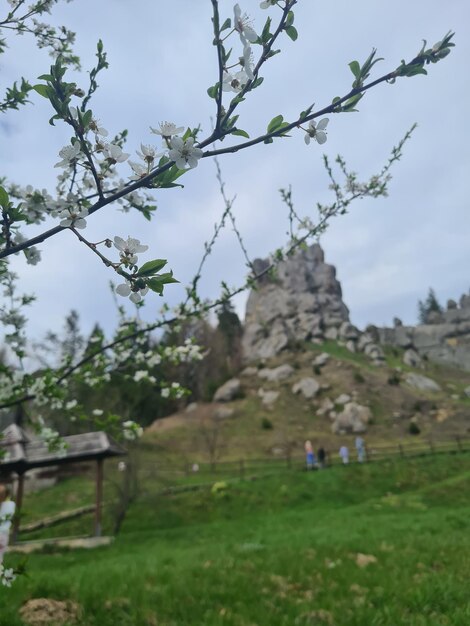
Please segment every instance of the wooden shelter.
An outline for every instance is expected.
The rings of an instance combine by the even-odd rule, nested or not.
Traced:
[[[104,432],[100,431],[62,437],[67,446],[65,452],[50,451],[46,442],[30,436],[18,424],[12,424],[4,430],[0,439],[0,449],[5,452],[0,461],[0,475],[7,475],[13,472],[18,475],[18,482],[15,501],[17,514],[13,523],[13,530],[12,534],[13,542],[17,540],[19,527],[20,513],[23,502],[24,480],[26,472],[34,468],[57,466],[73,463],[96,461],[96,498],[94,528],[94,536],[101,536],[101,523],[103,492],[103,465],[106,458],[126,455],[127,451]]]

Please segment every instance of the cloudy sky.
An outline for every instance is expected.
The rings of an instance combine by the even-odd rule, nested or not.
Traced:
[[[387,2],[338,0],[328,3],[300,0],[295,11],[299,40],[294,44],[285,35],[280,42],[282,51],[263,68],[264,83],[240,108],[239,125],[253,137],[262,133],[271,118],[281,113],[289,121],[313,101],[319,109],[349,90],[352,76],[347,64],[354,59],[363,61],[374,46],[385,60],[376,66],[375,78],[395,68],[402,58],[410,60],[418,51],[424,38],[432,45],[449,30],[455,30],[456,47],[448,58],[429,69],[429,74],[372,89],[359,105],[360,112],[330,116],[327,144],[305,146],[301,130],[289,138],[220,158],[228,195],[236,195],[236,217],[251,257],[263,257],[286,241],[287,218],[277,190],[291,184],[297,211],[314,216],[316,201],[329,201],[328,182],[322,166],[322,154],[342,154],[364,180],[379,170],[393,147],[415,121],[419,125],[400,163],[395,166],[388,199],[358,201],[347,215],[336,219],[322,239],[327,261],[335,265],[353,322],[362,327],[369,322],[388,325],[396,314],[409,324],[416,321],[417,300],[433,285],[440,299],[456,298],[469,289],[469,171],[468,63],[470,59],[470,4],[464,0],[424,0]],[[77,0],[58,6],[52,19],[78,32],[76,48],[86,69],[92,67],[97,39],[102,38],[111,66],[103,75],[91,108],[111,134],[127,127],[129,131],[128,153],[157,139],[148,129],[166,119],[185,126],[201,125],[206,136],[210,129],[215,103],[207,97],[206,89],[217,81],[217,61],[212,43],[210,0]],[[223,207],[211,159],[205,159],[183,178],[184,189],[164,190],[157,195],[157,217],[149,224],[140,215],[123,214],[110,206],[91,218],[86,232],[90,240],[132,235],[151,247],[143,260],[165,257],[183,285],[190,280]],[[108,285],[113,275],[67,231],[41,245],[43,262],[32,268],[19,259],[14,262],[25,292],[34,292],[38,299],[32,308],[29,329],[33,337],[61,327],[65,314],[74,307],[80,314],[85,331],[96,321],[111,330],[117,317]],[[0,118],[0,174],[18,183],[54,190],[58,150],[71,139],[66,125],[48,126],[51,113],[46,101],[37,96],[34,105]],[[233,286],[243,281],[246,269],[234,235],[228,228],[217,244],[201,284],[204,297],[217,296],[221,279]],[[32,80],[49,68],[47,52],[37,50],[26,37],[9,40],[10,49],[0,57],[0,85],[2,90],[20,75]],[[269,12],[259,9],[259,0],[244,0],[241,7],[251,15],[255,29],[261,27]],[[163,301],[157,295],[149,295],[143,317],[154,320]],[[170,286],[164,295],[168,304],[176,304],[184,295],[183,286]],[[233,2],[220,0],[221,16],[232,16]],[[237,298],[237,308],[243,313],[244,298]],[[123,177],[132,173],[126,163],[121,170]],[[6,0],[0,0],[0,14],[6,11]],[[239,39],[233,36],[233,47],[238,51]]]

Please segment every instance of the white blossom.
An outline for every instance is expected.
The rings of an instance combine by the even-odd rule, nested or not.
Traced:
[[[143,296],[148,292],[148,287],[142,288],[143,289],[136,288],[132,288],[131,283],[126,280],[126,282],[121,284],[116,287],[116,293],[124,297],[128,297],[133,303],[137,303],[141,301]]]
[[[152,146],[141,144],[141,152],[137,151],[137,155],[145,161],[151,166],[152,166],[156,158],[162,157],[163,153],[157,153],[156,149]]]
[[[33,246],[23,251],[26,259],[27,264],[34,265],[32,266],[37,265],[37,264],[41,259],[41,252],[35,247]]]
[[[169,388],[166,387],[161,389],[161,396],[164,398],[169,398],[170,394],[170,388]]]
[[[140,164],[130,160],[128,162],[134,172],[134,176],[130,176],[130,180],[136,180],[134,181],[140,180],[146,176],[149,173],[148,168]]]
[[[253,70],[254,68],[253,58],[251,46],[246,42],[243,49],[243,56],[241,60],[243,65],[243,68],[249,80],[253,80],[254,78]]]
[[[141,426],[132,420],[129,420],[123,423],[123,435],[126,440],[131,441],[135,440],[139,438],[143,435],[143,430]]]
[[[0,581],[3,586],[7,587],[11,587],[12,583],[14,582],[16,578],[16,574],[12,568],[5,568],[1,563],[0,565]]]
[[[76,407],[78,403],[76,399],[70,400],[72,401],[67,402],[65,406],[66,410],[70,410]]]
[[[59,152],[59,156],[62,157],[62,161],[56,163],[54,167],[61,167],[68,168],[72,166],[79,159],[84,157],[79,142],[77,141],[72,145],[68,145],[62,148]]]
[[[158,129],[150,127],[151,132],[158,135],[162,136],[164,138],[170,138],[175,135],[177,135],[184,131],[184,127],[177,127],[174,123],[165,121],[167,122],[161,122]]]
[[[94,135],[100,135],[104,137],[108,136],[108,132],[105,128],[100,125],[100,121],[94,118],[93,117],[89,125],[90,130],[96,134]]]
[[[253,29],[251,21],[246,13],[242,14],[239,4],[234,5],[234,26],[235,30],[239,33],[242,43],[245,44],[247,40],[252,43],[257,42],[258,36],[254,29]]]
[[[260,8],[265,9],[267,9],[277,4],[278,0],[265,0],[260,3]]]
[[[223,77],[222,87],[223,91],[232,91],[238,93],[244,88],[249,79],[247,74],[245,70],[241,70],[234,75],[228,72],[224,72]]]
[[[148,377],[148,372],[144,370],[139,370],[134,373],[133,379],[135,382],[139,382],[140,380],[145,379]]]
[[[200,148],[194,147],[194,138],[190,137],[185,141],[179,137],[172,137],[170,144],[171,148],[169,152],[169,158],[176,163],[176,166],[180,169],[185,169],[187,164],[191,169],[198,165],[198,160],[203,156],[203,152]]]
[[[121,263],[136,265],[138,259],[137,254],[147,251],[149,245],[144,245],[140,243],[140,240],[128,236],[127,241],[118,236],[114,236],[114,245],[120,252]]]
[[[94,409],[92,412],[93,415],[97,417],[103,415],[103,410],[99,409]]]
[[[318,125],[314,120],[310,120],[308,129],[304,137],[305,142],[308,146],[312,137],[314,139],[320,144],[324,144],[327,139],[327,135],[325,131],[327,124],[328,126],[329,118],[324,118],[318,122]]]
[[[59,219],[61,217],[60,226],[65,227],[72,227],[78,229],[84,229],[87,224],[85,218],[88,214],[88,210],[84,208],[83,209],[77,208],[78,209],[67,208],[59,213]]]
[[[130,154],[124,153],[120,147],[116,145],[112,144],[106,144],[103,151],[105,155],[107,160],[112,164],[120,163],[125,161],[129,158]]]

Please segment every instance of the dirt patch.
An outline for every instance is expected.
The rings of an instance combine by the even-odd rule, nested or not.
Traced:
[[[20,610],[21,619],[29,626],[62,626],[76,624],[80,617],[81,613],[81,607],[77,603],[70,601],[61,601],[44,598],[38,598],[27,601]]]

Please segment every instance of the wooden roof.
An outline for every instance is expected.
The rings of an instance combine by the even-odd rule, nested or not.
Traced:
[[[14,423],[4,430],[0,439],[0,449],[6,453],[0,460],[0,472],[6,472],[13,471],[21,473],[33,468],[65,464],[69,463],[101,459],[114,456],[119,456],[127,454],[126,450],[104,432],[100,431],[62,437],[67,446],[66,452],[50,451],[46,442],[28,435],[23,429]]]

